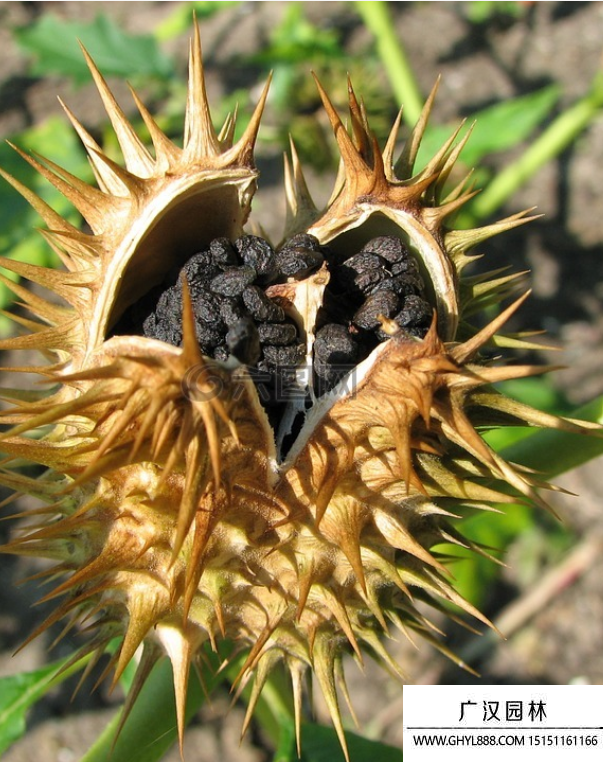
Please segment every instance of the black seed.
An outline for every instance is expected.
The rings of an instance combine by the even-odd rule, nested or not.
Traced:
[[[216,347],[215,347],[212,354],[214,359],[224,362],[228,359],[229,353],[225,345],[221,345]]]
[[[156,316],[154,312],[149,314],[143,322],[143,336],[150,338],[156,338]]]
[[[197,282],[204,282],[218,274],[219,270],[213,262],[209,251],[204,250],[192,255],[182,268],[176,280],[180,283],[183,274],[188,282],[190,288]]]
[[[413,257],[390,264],[390,269],[393,275],[403,274],[407,273],[416,277],[420,278],[419,268]]]
[[[355,363],[333,365],[316,358],[313,364],[313,369],[314,373],[317,378],[317,383],[315,383],[315,393],[319,396],[330,390],[348,373],[353,369]]]
[[[176,316],[182,314],[182,304],[181,291],[179,286],[172,286],[164,291],[158,298],[155,311],[158,315],[162,313],[168,316],[172,315]]]
[[[235,266],[239,264],[237,253],[232,243],[226,238],[219,238],[214,240],[210,243],[209,252],[212,264],[222,269],[229,267]]]
[[[353,322],[356,326],[365,330],[373,330],[379,327],[381,322],[378,317],[380,315],[390,318],[398,312],[401,305],[400,300],[396,294],[392,291],[385,290],[376,291],[369,296],[361,307],[357,310],[352,319]]]
[[[338,324],[332,323],[324,326],[316,333],[316,337],[314,345],[314,352],[315,358],[323,362],[332,364],[332,365],[353,363],[356,360],[358,352],[358,345],[345,326]]]
[[[245,265],[254,269],[258,277],[265,282],[273,278],[276,274],[276,255],[271,245],[265,240],[257,236],[247,235],[238,239],[235,243],[236,250]]]
[[[358,363],[359,347],[356,341],[349,333],[345,326],[337,324],[327,324],[317,332],[314,347],[313,369],[314,373],[314,391],[319,396],[329,391]]]
[[[411,295],[405,299],[403,308],[393,319],[403,330],[412,335],[420,337],[424,337],[428,330],[432,319],[433,313],[431,305],[419,296]],[[391,336],[378,328],[375,333],[380,340],[387,340]]]
[[[305,233],[299,233],[286,240],[284,244],[281,248],[298,248],[296,247],[306,248],[315,251],[321,251],[322,249],[320,242],[315,236]]]
[[[362,249],[360,253],[370,253],[377,254],[390,263],[395,263],[401,260],[406,260],[409,256],[409,250],[405,243],[398,238],[393,236],[380,236],[369,241]]]
[[[315,374],[322,378],[326,377],[332,372],[332,368],[331,364],[323,360],[315,355],[313,361],[312,367]]]
[[[287,368],[298,366],[304,357],[305,351],[304,345],[300,344],[292,346],[280,346],[264,345],[262,349],[265,363],[263,367],[269,368],[281,366]]]
[[[214,293],[229,297],[240,296],[245,288],[255,280],[256,276],[255,270],[251,267],[247,266],[231,268],[225,269],[222,273],[213,278],[209,284],[210,288]]]
[[[158,320],[156,315],[153,313],[147,317],[143,323],[143,336],[159,340],[175,346],[180,346],[182,341],[181,326],[170,321],[166,320]]]
[[[224,323],[221,317],[220,310],[223,299],[217,295],[208,290],[198,286],[191,295],[194,315],[197,321],[201,321],[210,326],[218,326],[223,327]],[[180,306],[180,313],[182,308]]]
[[[221,325],[217,327],[208,324],[198,318],[195,322],[195,327],[196,337],[203,354],[211,354],[210,350],[224,342],[225,334],[225,330]]]
[[[182,338],[181,326],[182,316],[182,306],[180,288],[173,286],[162,293],[157,301],[154,311],[149,313],[142,323],[142,332],[145,337],[157,339],[176,346],[180,345]]]
[[[374,292],[383,291],[390,291],[396,294],[400,297],[405,297],[411,295],[422,295],[424,290],[424,285],[422,279],[417,275],[408,273],[398,275],[384,279],[373,288]]]
[[[258,332],[252,318],[244,318],[237,321],[229,330],[226,335],[226,345],[230,353],[240,362],[247,365],[254,365],[258,360],[260,356],[260,345]]]
[[[257,286],[249,286],[244,289],[242,296],[243,303],[254,319],[263,322],[281,322],[285,320],[285,312],[281,307],[267,297],[265,293]]]
[[[355,254],[346,260],[338,267],[334,268],[332,280],[332,284],[335,291],[344,292],[362,292],[376,285],[389,275],[386,268],[387,262],[379,256],[371,253]]]
[[[291,247],[287,244],[285,248],[281,249],[277,254],[276,261],[277,268],[279,275],[287,277],[293,277],[299,280],[306,277],[321,266],[324,260],[323,253],[308,248],[296,247]]]
[[[352,271],[357,274],[365,272],[369,270],[386,267],[387,263],[383,258],[376,254],[364,252],[366,253],[359,253],[349,258],[342,263],[342,267]]]
[[[221,319],[225,326],[230,326],[245,317],[248,317],[239,300],[227,298],[223,298],[220,304],[219,313]]]
[[[369,294],[385,282],[390,279],[389,273],[383,269],[371,269],[357,275],[354,279],[354,284],[357,289],[364,294]]]
[[[431,305],[419,296],[411,295],[404,300],[404,305],[402,311],[393,319],[402,326],[420,327],[429,327],[432,318],[433,312]]]
[[[160,295],[155,310],[156,325],[158,329],[164,331],[168,329],[159,329],[160,325],[172,323],[176,326],[178,331],[181,331],[182,311],[182,304],[181,287],[178,285],[169,288]]]
[[[280,346],[284,346],[292,344],[297,338],[297,329],[295,325],[291,323],[282,323],[278,324],[264,323],[260,323],[257,328],[261,344],[266,344]]]

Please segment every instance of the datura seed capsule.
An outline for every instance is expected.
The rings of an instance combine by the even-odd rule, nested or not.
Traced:
[[[426,165],[415,170],[415,159],[436,92],[430,94],[418,124],[395,160],[399,119],[382,151],[375,142],[366,115],[349,86],[350,133],[319,83],[318,88],[339,149],[342,165],[329,204],[320,212],[310,196],[294,147],[284,169],[288,212],[280,247],[247,232],[257,175],[252,155],[268,91],[264,92],[242,137],[233,143],[234,117],[215,131],[206,96],[198,30],[192,44],[183,146],[169,140],[137,95],[133,95],[153,144],[152,152],[142,143],[93,62],[85,56],[124,155],[121,165],[108,156],[69,109],[67,115],[87,151],[98,182],[91,186],[47,159],[16,151],[82,213],[87,229],[77,229],[19,181],[3,174],[45,220],[44,238],[63,260],[62,271],[5,259],[3,268],[54,293],[49,300],[2,275],[31,316],[14,315],[26,333],[2,341],[3,350],[39,350],[47,364],[13,369],[38,374],[50,387],[47,395],[15,393],[13,407],[2,413],[3,484],[43,501],[32,522],[3,548],[4,552],[45,556],[57,563],[47,571],[58,606],[37,633],[61,619],[85,619],[89,642],[78,652],[100,655],[116,637],[120,644],[112,659],[116,681],[139,648],[137,691],[163,652],[172,661],[180,738],[184,734],[187,679],[192,662],[225,639],[247,653],[237,686],[255,678],[246,726],[271,668],[279,661],[290,671],[299,733],[304,673],[317,679],[345,750],[338,690],[343,655],[369,653],[398,672],[383,641],[391,627],[419,635],[447,652],[432,632],[424,604],[446,611],[450,602],[484,623],[488,620],[457,593],[436,546],[450,542],[478,550],[454,526],[456,509],[523,500],[545,506],[533,475],[496,454],[481,438],[479,429],[505,421],[582,432],[588,425],[538,412],[493,390],[493,382],[541,373],[541,368],[491,364],[486,351],[525,297],[504,308],[481,330],[472,329],[468,318],[484,306],[499,305],[517,286],[516,276],[469,279],[464,272],[472,246],[531,219],[524,212],[477,230],[450,230],[446,220],[473,196],[465,181],[447,188],[464,141],[453,135]],[[19,473],[16,465],[24,460],[46,468],[38,479]]]

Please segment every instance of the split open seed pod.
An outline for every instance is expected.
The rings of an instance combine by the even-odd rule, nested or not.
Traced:
[[[280,661],[290,670],[299,732],[304,674],[317,678],[345,749],[337,687],[343,680],[340,660],[350,652],[361,662],[366,652],[401,674],[384,645],[391,628],[417,633],[446,651],[434,635],[423,603],[445,611],[450,603],[484,623],[488,621],[457,593],[436,546],[452,542],[479,551],[454,528],[455,510],[521,500],[545,505],[533,475],[497,455],[480,436],[481,427],[509,423],[583,431],[586,425],[537,412],[494,391],[493,382],[539,373],[541,368],[490,364],[482,351],[494,341],[523,296],[478,331],[470,328],[469,315],[501,302],[515,285],[514,277],[469,280],[463,274],[473,246],[528,219],[523,213],[477,230],[450,230],[448,220],[472,195],[465,181],[450,190],[447,184],[464,143],[454,135],[422,169],[414,163],[436,91],[430,95],[418,125],[397,153],[398,119],[383,150],[376,144],[365,111],[349,86],[350,132],[319,85],[341,156],[341,169],[326,210],[315,209],[294,148],[285,168],[288,217],[283,222],[285,240],[304,232],[318,241],[324,262],[304,277],[280,277],[264,287],[264,295],[287,311],[302,341],[297,395],[268,412],[252,368],[231,357],[221,361],[201,350],[192,283],[181,282],[181,345],[122,331],[124,315],[217,238],[236,242],[245,232],[258,177],[252,155],[267,95],[266,88],[243,136],[233,144],[234,119],[229,118],[218,133],[213,127],[205,90],[198,32],[191,45],[189,88],[182,148],[167,138],[138,97],[133,95],[154,145],[144,146],[91,59],[88,63],[123,153],[123,166],[110,158],[68,109],[67,114],[87,150],[98,184],[90,186],[44,157],[21,155],[80,211],[88,226],[77,230],[17,180],[4,175],[46,221],[45,237],[64,262],[60,271],[4,259],[2,266],[52,293],[48,298],[4,277],[31,315],[14,315],[24,332],[1,343],[5,350],[39,350],[45,364],[14,369],[38,374],[51,388],[45,397],[17,394],[12,408],[2,414],[2,482],[19,492],[35,494],[44,505],[3,551],[49,557],[57,563],[45,573],[55,586],[43,600],[57,599],[56,610],[33,635],[65,618],[69,628],[85,618],[88,640],[74,658],[92,651],[98,659],[115,637],[121,644],[111,658],[115,681],[142,646],[131,704],[156,660],[166,653],[173,665],[179,732],[183,737],[189,668],[203,650],[227,639],[247,655],[237,685],[255,679],[246,725],[270,670]],[[319,393],[315,385],[316,339],[340,264],[382,237],[400,242],[417,268],[431,312],[430,323],[419,337],[387,315],[380,319],[381,338],[327,390]],[[39,479],[21,475],[16,466],[23,460],[47,467]],[[357,331],[342,296],[339,324],[350,336]]]

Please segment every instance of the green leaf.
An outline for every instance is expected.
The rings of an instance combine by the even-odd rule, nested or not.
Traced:
[[[92,180],[92,174],[83,149],[75,133],[58,117],[52,117],[42,123],[15,136],[11,140],[26,153],[37,153],[48,157],[65,169],[87,181]],[[0,143],[0,166],[39,195],[61,215],[67,214],[73,207],[63,196],[29,165],[6,143]],[[32,227],[32,221],[39,225],[41,221],[37,214],[23,197],[3,180],[0,180],[0,228],[2,239],[9,233],[15,242],[22,240],[23,232],[19,226],[23,215],[29,215],[28,228]]]
[[[122,712],[116,715],[83,757],[82,762],[159,762],[178,739],[172,668],[169,659],[163,658],[154,667],[140,692],[128,717],[116,738]],[[228,645],[223,644],[221,657],[206,649],[204,656],[204,665],[201,671],[201,680],[196,669],[191,670],[188,688],[186,710],[186,723],[190,720],[217,685],[227,678],[225,672],[219,670],[222,660],[229,650]]]
[[[302,740],[302,747],[301,762],[346,762],[337,734],[333,728],[314,724],[302,724],[301,736]],[[402,762],[403,758],[402,750],[371,740],[347,731],[345,735],[348,746],[350,762]],[[291,762],[297,761],[297,753],[290,757]],[[285,762],[285,758],[281,757],[277,762]]]
[[[113,20],[100,13],[94,21],[87,23],[62,20],[50,14],[44,14],[37,23],[15,30],[15,38],[21,48],[36,57],[31,72],[36,75],[45,76],[50,73],[71,77],[77,85],[89,82],[90,76],[78,40],[83,44],[105,76],[157,78],[166,79],[173,73],[173,65],[170,59],[161,52],[154,37],[150,35],[131,35],[124,33]]]
[[[31,706],[40,699],[43,695],[57,684],[65,680],[76,671],[80,670],[83,664],[81,660],[62,672],[59,671],[72,657],[67,657],[62,660],[35,671],[2,678],[0,680],[0,755],[24,734],[26,729],[26,715]]]
[[[313,723],[302,723],[301,730],[301,757],[298,757],[293,719],[283,723],[279,745],[272,762],[346,762],[337,733],[333,727],[324,726]],[[348,748],[350,762],[403,762],[402,750],[361,736],[346,730],[345,735]]]
[[[44,693],[48,688],[48,684],[56,674],[56,666],[52,665],[31,673],[24,673],[0,679],[0,753],[2,753],[24,734],[26,727],[26,712]]]
[[[222,0],[217,2],[216,0],[199,0],[195,2],[183,3],[178,6],[172,14],[155,29],[154,34],[157,39],[163,41],[172,39],[185,32],[192,27],[193,20],[193,12],[197,19],[206,19],[228,8],[240,5],[240,0]]]
[[[55,266],[59,260],[36,229],[43,225],[38,215],[23,197],[5,181],[0,178],[0,255],[40,266]],[[92,174],[84,152],[74,132],[66,128],[64,121],[58,118],[50,118],[40,125],[25,131],[14,138],[14,142],[27,153],[37,152],[47,156],[72,173],[90,181]],[[40,196],[58,213],[72,223],[78,224],[79,214],[65,198],[30,166],[8,145],[0,143],[0,166]],[[12,290],[0,283],[0,308],[6,308],[13,300]],[[6,322],[0,328],[6,333]]]
[[[548,412],[558,415],[562,415],[570,409],[569,403],[554,385],[551,375],[538,377],[526,378],[508,381],[495,385],[499,392],[539,410]],[[483,437],[490,446],[499,451],[533,433],[534,429],[530,427],[512,426],[504,426],[483,432]]]
[[[464,135],[471,124],[476,123],[468,143],[464,149],[461,158],[464,164],[471,166],[479,163],[485,156],[512,148],[527,139],[534,130],[550,113],[561,94],[557,85],[551,85],[535,92],[499,103],[477,112],[468,118],[467,123],[460,136]],[[450,136],[452,132],[451,126],[438,126],[429,128],[422,142],[417,163],[417,168],[424,166]]]
[[[550,429],[519,428],[520,438],[498,451],[506,460],[533,469],[548,480],[579,466],[603,454],[603,429],[590,435],[581,435]],[[504,520],[493,521],[490,513],[479,513],[462,521],[462,532],[474,541],[502,550],[519,536],[523,536],[534,530],[535,510],[525,505],[504,506]],[[489,580],[494,578],[496,570],[492,563],[475,555],[468,557],[464,554],[462,560],[449,566],[455,578],[455,589],[479,607],[483,600]],[[590,403],[571,412],[570,418],[598,423],[603,426],[603,397],[599,397]],[[568,533],[562,525],[553,524],[547,535],[548,541],[565,542]],[[461,555],[461,551],[446,545],[445,552],[451,555]],[[524,392],[534,393],[534,388],[525,387]],[[554,400],[554,407],[558,405],[559,400]]]
[[[534,511],[526,505],[506,505],[504,509],[504,516],[494,516],[489,512],[481,512],[462,521],[460,528],[464,536],[475,542],[493,550],[493,555],[500,557],[512,541],[531,530],[534,525]],[[454,578],[455,590],[477,607],[483,606],[486,600],[488,591],[495,580],[500,577],[500,568],[489,559],[451,545],[438,548],[451,557],[458,557],[458,560],[450,561],[447,567]]]
[[[274,28],[271,34],[269,45],[260,52],[252,56],[249,60],[274,68],[280,64],[290,65],[300,63],[306,64],[310,60],[315,62],[322,57],[331,59],[344,57],[345,53],[340,43],[338,34],[333,30],[318,27],[306,18],[303,3],[295,2],[289,4],[281,24]]]
[[[423,104],[423,99],[414,72],[396,28],[387,2],[354,2],[354,8],[360,15],[366,26],[373,34],[377,50],[381,61],[399,105],[404,107],[403,118],[407,124],[414,125],[420,116]]]
[[[472,201],[469,208],[460,216],[465,218],[463,224],[473,226],[477,220],[487,218],[503,205],[517,190],[539,171],[542,166],[555,159],[560,153],[577,140],[579,136],[600,114],[603,107],[603,71],[598,70],[591,82],[588,93],[556,117],[531,143],[518,158],[499,171],[483,192]]]
[[[162,659],[154,668],[139,695],[116,741],[116,735],[121,717],[121,711],[116,715],[83,757],[81,762],[104,762],[109,759],[113,762],[155,762],[161,759],[172,746],[177,738],[176,715],[172,671],[169,659]],[[188,706],[198,706],[202,701],[202,697],[200,685],[193,672],[189,685]]]
[[[506,16],[512,18],[521,18],[526,12],[527,3],[498,1],[476,1],[468,3],[466,13],[468,19],[475,24],[484,24],[496,18],[502,18]]]
[[[543,475],[546,479],[553,478],[585,463],[603,454],[603,428],[596,432],[592,432],[590,436],[570,433],[554,429],[541,429],[504,449],[501,454],[507,460],[535,470]],[[603,395],[573,411],[570,417],[579,420],[590,421],[603,427]]]

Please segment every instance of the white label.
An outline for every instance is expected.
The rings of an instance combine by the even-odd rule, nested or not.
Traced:
[[[538,685],[404,686],[403,702],[404,762],[470,762],[474,760],[482,762],[508,762],[512,758],[534,762],[552,762],[558,759],[570,759],[574,762],[597,762],[603,759],[603,685]]]

